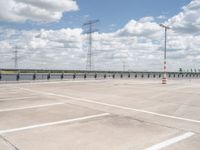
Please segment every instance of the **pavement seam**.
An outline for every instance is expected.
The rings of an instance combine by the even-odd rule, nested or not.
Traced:
[[[5,137],[2,135],[0,135],[0,138],[9,145],[15,150],[21,150],[19,148],[12,143]]]
[[[156,126],[165,127],[170,129],[174,129],[179,131],[188,132],[190,131],[194,133],[199,135],[200,133],[200,132],[197,132],[192,130],[188,130],[180,128],[177,128],[175,127],[162,124],[154,123],[155,122],[150,122],[143,120],[138,119],[131,116],[130,118],[134,120],[148,124],[155,125]],[[114,112],[113,114],[115,114]]]

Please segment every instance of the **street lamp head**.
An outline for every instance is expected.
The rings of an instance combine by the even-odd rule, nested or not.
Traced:
[[[170,29],[171,28],[163,24],[160,24],[160,26],[166,29]]]

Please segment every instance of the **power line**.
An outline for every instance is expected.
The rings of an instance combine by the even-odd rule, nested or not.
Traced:
[[[93,53],[92,49],[93,43],[93,39],[92,34],[97,31],[97,30],[93,28],[93,25],[99,23],[97,22],[101,22],[98,20],[91,20],[83,24],[83,27],[87,27],[87,31],[86,29],[85,33],[88,34],[89,43],[88,46],[89,44],[88,49],[87,60],[86,65],[86,69],[91,71],[92,69],[92,65],[93,67],[92,62],[93,64],[92,57]]]
[[[127,71],[126,70],[126,64],[124,60],[123,62],[123,72]]]
[[[15,69],[18,69],[18,52],[17,47],[14,52],[14,56],[15,54],[14,59]]]

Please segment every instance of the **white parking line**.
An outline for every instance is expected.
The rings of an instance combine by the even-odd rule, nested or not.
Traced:
[[[4,112],[13,111],[22,110],[36,108],[49,107],[49,106],[62,105],[66,103],[50,103],[52,104],[48,104],[38,105],[26,107],[12,108],[4,109],[0,109],[0,112]]]
[[[108,116],[111,114],[107,113],[101,113],[103,114],[92,115],[78,118],[65,120],[54,122],[47,123],[35,125],[24,127],[11,129],[5,130],[0,130],[0,134],[12,133],[15,132],[27,130],[38,128],[50,126],[56,125],[69,123],[81,121],[89,119],[99,118],[100,117]]]
[[[173,138],[165,141],[161,143],[157,144],[143,150],[159,150],[171,145],[186,139],[189,138],[195,134],[191,132],[188,132],[184,134]]]
[[[0,101],[7,101],[20,100],[29,99],[37,97],[35,96],[37,95],[34,96],[26,97],[12,98],[6,98],[0,99]]]
[[[27,91],[34,92],[39,94],[43,94],[47,95],[60,97],[65,98],[71,99],[73,100],[85,102],[95,104],[97,104],[110,107],[126,110],[128,110],[138,112],[152,115],[162,117],[178,120],[190,122],[194,123],[198,123],[199,125],[200,121],[200,120],[196,120],[192,119],[179,117],[163,114],[147,111],[146,110],[136,109],[124,106],[117,105],[106,103],[96,101],[88,99],[75,97],[64,95],[57,94],[48,92],[43,92],[35,90],[33,90],[25,88],[17,87]]]
[[[27,83],[21,82],[22,83],[18,82],[14,83],[0,84],[0,87],[7,87],[15,85],[37,85],[50,84],[65,83],[93,83],[91,82],[97,83],[95,82],[109,81],[108,79],[106,80],[66,80],[52,81],[48,81],[34,82],[25,82]]]
[[[8,89],[3,89],[3,91],[1,91],[2,93],[6,92],[6,94],[18,94],[20,92],[16,91],[8,91]]]

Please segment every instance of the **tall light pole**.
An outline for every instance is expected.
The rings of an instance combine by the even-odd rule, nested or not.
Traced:
[[[167,54],[166,56],[167,48],[167,30],[171,29],[167,26],[162,24],[159,25],[163,28],[164,28],[165,32],[165,36],[164,49],[164,71],[163,69],[164,72],[162,80],[162,84],[167,84]]]

